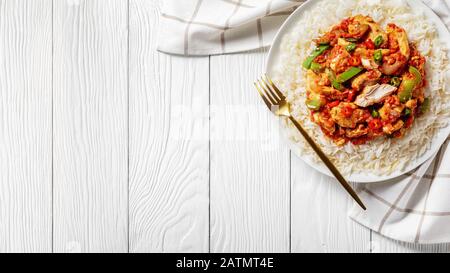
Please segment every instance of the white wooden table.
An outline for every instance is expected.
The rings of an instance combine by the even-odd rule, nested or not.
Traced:
[[[0,252],[258,252],[323,252],[450,251],[450,245],[424,246],[401,244],[386,239],[350,221],[346,213],[352,202],[336,182],[312,170],[291,154],[279,136],[276,119],[265,110],[252,86],[253,80],[263,72],[266,50],[249,53],[211,57],[187,58],[164,55],[156,51],[159,5],[155,0],[0,0]],[[237,114],[243,109],[247,111],[244,115]]]

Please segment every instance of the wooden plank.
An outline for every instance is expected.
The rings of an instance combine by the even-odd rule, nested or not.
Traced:
[[[51,230],[52,226],[51,152],[52,138],[52,122],[51,111],[52,87],[51,83],[52,77],[52,25],[51,0],[37,0],[35,1],[0,1],[0,164],[0,252],[51,252],[52,242]]]
[[[264,67],[266,51],[261,50],[251,53],[219,56],[211,58],[211,206],[211,251],[216,252],[289,252],[289,152],[278,140],[277,119],[266,109],[253,86],[254,80],[261,75]]]
[[[377,233],[373,232],[372,239],[372,252],[377,253],[450,253],[450,244],[438,244],[422,245],[395,241],[382,236]]]
[[[208,233],[209,201],[209,145],[208,141],[209,133],[208,107],[209,99],[209,58],[187,58],[170,56],[156,52],[156,35],[159,27],[158,16],[158,1],[130,0],[130,183],[130,252],[207,252],[209,243]]]
[[[128,247],[127,238],[127,181],[128,177],[127,160],[127,95],[127,46],[128,40],[127,23],[127,0],[108,0],[100,1],[78,0],[76,1],[54,1],[54,186],[54,248],[56,252],[126,252]]]
[[[338,182],[334,179],[321,174],[311,168],[299,158],[292,154],[292,161],[291,165],[292,173],[292,248],[293,252],[370,252],[370,231],[354,222],[348,217],[347,212],[353,206],[353,201],[342,188]]]

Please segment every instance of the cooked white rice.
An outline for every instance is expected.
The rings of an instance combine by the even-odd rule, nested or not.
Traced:
[[[417,11],[413,11],[405,0],[318,0],[313,9],[303,14],[294,31],[284,37],[282,41],[280,61],[273,76],[276,83],[282,87],[292,105],[292,111],[295,118],[300,121],[344,174],[367,172],[376,175],[388,175],[394,171],[404,169],[411,160],[424,154],[430,147],[431,142],[438,129],[446,126],[449,114],[450,91],[449,82],[450,72],[447,54],[447,49],[439,39],[437,32],[433,24],[426,19],[424,15]],[[309,119],[309,111],[305,104],[306,89],[305,78],[306,71],[302,67],[302,63],[315,46],[312,40],[322,34],[347,17],[353,16],[358,14],[369,15],[384,27],[391,22],[403,27],[407,31],[410,41],[415,42],[419,50],[427,59],[427,77],[428,85],[425,95],[431,99],[431,110],[423,116],[415,120],[413,126],[407,130],[405,137],[398,139],[378,138],[366,144],[357,146],[349,143],[342,147],[337,146],[323,134],[319,127]],[[289,137],[294,143],[300,154],[313,157],[319,162],[318,158],[313,151],[290,122],[283,123],[289,130]]]

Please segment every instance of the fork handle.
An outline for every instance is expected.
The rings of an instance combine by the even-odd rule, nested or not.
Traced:
[[[353,198],[359,205],[362,209],[366,210],[365,206],[351,186],[341,174],[338,170],[330,160],[324,153],[320,148],[301,125],[296,121],[292,115],[290,115],[289,118],[291,121],[300,132],[303,136],[327,167],[340,183],[344,188]]]

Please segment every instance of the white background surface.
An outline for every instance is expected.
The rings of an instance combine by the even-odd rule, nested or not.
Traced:
[[[155,52],[159,5],[155,0],[0,0],[0,252],[325,252],[450,252],[450,244],[423,246],[399,243],[386,239],[352,222],[345,213],[353,203],[336,182],[310,169],[290,152],[278,137],[277,120],[265,110],[251,84],[263,71],[267,51],[220,56],[193,58],[174,57]]]

